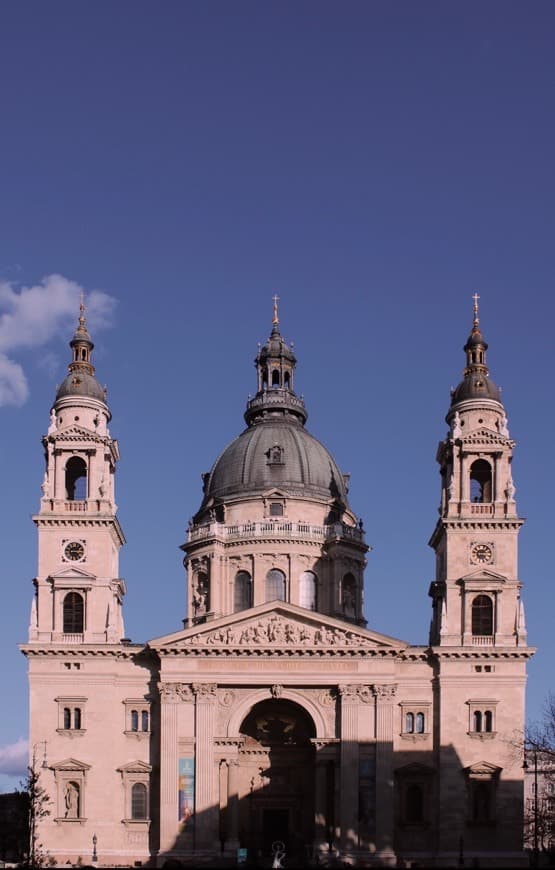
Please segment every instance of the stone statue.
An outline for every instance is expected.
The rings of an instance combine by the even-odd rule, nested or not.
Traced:
[[[456,411],[452,421],[451,437],[454,440],[460,439],[462,435],[462,431],[459,412]]]
[[[510,501],[514,500],[514,497],[516,492],[516,488],[514,485],[511,474],[509,474],[505,491],[506,499]]]
[[[75,819],[79,817],[79,793],[78,786],[70,781],[66,786],[65,795],[65,804],[66,808],[65,817]]]
[[[49,482],[48,473],[45,469],[45,471],[43,479],[41,486],[42,493],[44,498],[47,498],[49,494]]]
[[[55,410],[56,409],[52,408],[50,414],[50,421],[48,429],[48,434],[50,434],[55,431],[57,427],[56,422],[56,417]]]
[[[508,425],[508,421],[506,415],[503,415],[502,419],[499,421],[497,423],[499,434],[505,437],[509,437]]]

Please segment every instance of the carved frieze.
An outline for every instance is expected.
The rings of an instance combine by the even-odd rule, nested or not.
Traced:
[[[196,634],[183,640],[181,644],[185,646],[205,646],[246,647],[244,648],[291,646],[326,648],[374,648],[376,643],[348,629],[330,628],[323,625],[317,627],[284,618],[278,615],[273,615],[236,626],[229,626]]]

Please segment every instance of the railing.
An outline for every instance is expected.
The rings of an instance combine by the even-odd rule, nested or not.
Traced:
[[[86,512],[88,508],[87,501],[64,501],[64,509],[69,512]]]
[[[213,537],[231,540],[268,537],[282,537],[323,541],[332,538],[344,538],[359,542],[364,541],[364,534],[361,529],[340,523],[329,525],[315,525],[301,522],[283,521],[259,521],[239,524],[212,523],[199,526],[193,526],[188,533],[188,542],[193,542]]]
[[[494,635],[472,635],[472,644],[478,646],[494,646]]]
[[[83,643],[84,641],[84,635],[81,633],[72,633],[70,634],[62,634],[61,643],[66,643],[70,644]]]
[[[471,514],[492,515],[494,512],[494,505],[487,503],[471,503]]]

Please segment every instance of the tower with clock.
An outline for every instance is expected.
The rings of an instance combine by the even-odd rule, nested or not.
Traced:
[[[433,601],[433,617],[430,642],[442,646],[500,647],[527,646],[523,605],[520,598],[521,583],[518,578],[518,532],[524,520],[518,517],[511,467],[515,443],[510,437],[500,390],[490,377],[486,363],[487,344],[481,331],[478,312],[478,297],[475,293],[472,331],[465,345],[466,365],[462,381],[452,393],[450,407],[446,418],[449,428],[446,438],[440,443],[437,456],[442,480],[440,515],[430,543],[436,553],[436,578],[429,591]]]
[[[119,641],[123,634],[122,605],[126,587],[118,572],[119,551],[125,539],[116,516],[114,494],[114,472],[119,455],[117,441],[111,438],[108,426],[111,418],[105,391],[96,380],[91,355],[94,346],[87,329],[82,302],[79,322],[70,344],[72,355],[68,375],[57,390],[47,434],[43,439],[46,466],[39,512],[34,518],[38,531],[38,573],[35,582],[36,594],[31,614],[30,641],[65,642],[71,639],[98,644]]]

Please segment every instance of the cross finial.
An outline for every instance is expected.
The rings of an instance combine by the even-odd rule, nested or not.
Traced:
[[[474,302],[474,323],[477,325],[479,321],[478,314],[478,301],[480,298],[479,294],[475,291],[475,292],[472,298],[473,298]]]
[[[278,312],[278,307],[279,297],[276,293],[273,297],[273,324],[276,325],[279,323]]]
[[[83,291],[81,291],[80,296],[80,315],[79,319],[81,324],[83,325],[85,321],[84,318],[85,308],[84,299],[84,295]]]

